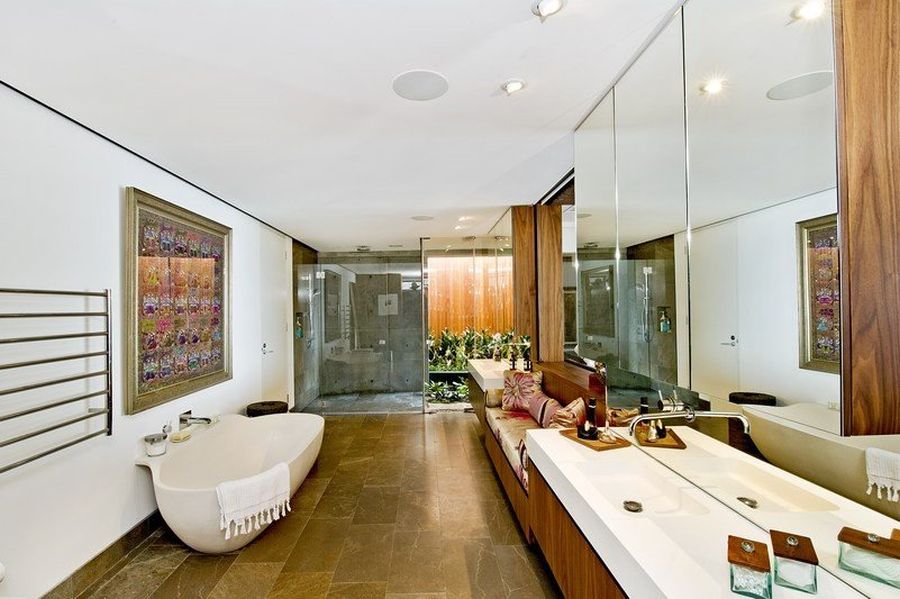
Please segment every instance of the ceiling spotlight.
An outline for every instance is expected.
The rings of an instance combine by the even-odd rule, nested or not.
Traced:
[[[525,82],[519,79],[512,79],[505,82],[501,87],[507,95],[511,95],[520,91],[525,88]]]
[[[714,78],[707,81],[700,89],[702,93],[709,95],[716,95],[720,93],[724,90],[725,84],[725,80],[720,78]]]
[[[470,216],[462,216],[458,218],[459,223],[460,222],[465,222],[470,221],[474,219],[474,217]]]
[[[429,221],[434,220],[434,216],[420,215],[418,216],[412,216],[411,219],[415,221]]]
[[[559,12],[564,7],[564,0],[536,0],[532,5],[532,12],[542,20]]]
[[[454,228],[454,230],[462,230],[468,228],[467,226],[463,225],[456,225]]]
[[[826,9],[824,0],[808,0],[793,11],[792,16],[795,20],[814,20],[820,17],[824,14]]]

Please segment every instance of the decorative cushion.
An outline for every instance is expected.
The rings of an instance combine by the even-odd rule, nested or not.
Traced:
[[[528,430],[538,428],[538,424],[534,420],[527,412],[515,411],[504,411],[498,408],[487,408],[486,413],[486,421],[491,432],[497,440],[504,455],[527,494],[528,488],[528,467],[529,463],[525,443],[525,435]]]
[[[513,411],[528,411],[530,403],[535,393],[541,389],[542,377],[542,372],[524,372],[516,370],[506,370],[504,374],[504,386],[501,404],[502,410]]]
[[[567,405],[557,410],[550,420],[549,427],[554,428],[576,428],[581,426],[586,420],[586,404],[582,398],[578,398]]]
[[[538,389],[532,396],[529,406],[529,412],[532,417],[542,428],[547,428],[550,424],[552,419],[556,413],[563,406],[556,400],[546,395],[542,390]]]

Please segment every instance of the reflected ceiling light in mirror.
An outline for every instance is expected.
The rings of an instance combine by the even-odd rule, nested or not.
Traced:
[[[830,71],[817,71],[790,78],[783,82],[776,85],[769,90],[766,95],[771,100],[779,101],[797,99],[829,88],[833,83],[833,73]]]
[[[540,18],[542,22],[547,18],[559,12],[564,7],[564,0],[537,0],[532,3],[532,13]]]
[[[808,0],[792,11],[792,18],[795,20],[804,20],[808,21],[818,19],[824,15],[826,8],[824,0]]]
[[[509,97],[525,88],[525,82],[520,79],[512,79],[507,81],[502,84],[501,88]]]
[[[709,79],[701,86],[700,90],[703,94],[711,96],[718,95],[724,91],[726,83],[725,79],[718,77],[714,77]]]

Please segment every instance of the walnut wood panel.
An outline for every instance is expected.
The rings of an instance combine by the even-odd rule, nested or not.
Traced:
[[[562,213],[561,205],[541,205],[536,207],[537,291],[538,360],[551,362],[562,361],[564,357],[564,309],[563,296]]]
[[[842,337],[843,435],[900,434],[900,345],[896,342],[900,327],[900,154],[900,0],[844,0],[835,3],[835,35],[838,112],[839,225],[842,242]]]
[[[589,543],[532,462],[529,471],[529,477],[532,532],[561,590],[568,599],[617,599],[627,597],[624,592]]]
[[[533,206],[513,206],[511,210],[512,230],[513,265],[514,327],[518,334],[527,334],[532,338],[533,357],[537,356],[539,340],[537,336],[537,305],[536,301],[537,287],[536,278],[535,219]]]
[[[479,330],[487,329],[493,332],[504,332],[513,328],[513,256],[474,256],[470,254],[465,256],[431,256],[427,257],[428,279],[428,327],[431,334],[437,334],[445,328],[457,332],[469,327]]]
[[[534,369],[543,373],[542,388],[547,395],[556,399],[565,405],[580,397],[586,401],[590,396],[595,395],[590,391],[589,382],[590,371],[565,362],[545,362],[534,365]],[[598,410],[601,416],[601,422],[605,421],[605,400],[599,399]]]
[[[529,496],[523,488],[493,433],[486,426],[484,441],[487,453],[499,478],[527,541],[531,543],[530,517],[531,513]]]

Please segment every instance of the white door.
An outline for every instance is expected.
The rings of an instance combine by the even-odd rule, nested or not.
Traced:
[[[689,275],[690,279],[691,345],[691,386],[694,391],[727,400],[729,392],[739,390],[739,343],[738,332],[737,241],[738,227],[732,221],[691,231]]]
[[[292,309],[291,296],[292,290],[290,248],[290,239],[264,226],[260,240],[260,254],[259,267],[261,300],[261,345],[259,349],[262,362],[261,400],[278,400],[291,402],[292,380],[292,353],[288,342],[290,338],[289,321]]]

